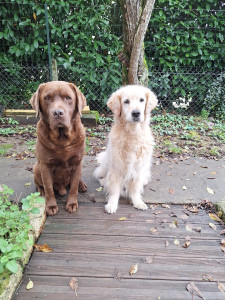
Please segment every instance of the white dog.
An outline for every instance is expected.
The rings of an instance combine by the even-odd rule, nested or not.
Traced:
[[[107,195],[108,203],[105,207],[106,212],[111,213],[115,213],[117,209],[120,195],[131,198],[134,208],[145,210],[147,206],[143,201],[141,195],[144,187],[150,179],[151,175],[150,171],[154,142],[150,127],[150,112],[157,104],[157,99],[154,93],[147,88],[137,85],[129,85],[121,88],[112,94],[107,103],[114,115],[114,123],[109,134],[108,143],[106,150],[97,155],[97,160],[99,165],[94,173],[94,177],[98,179],[103,187]]]

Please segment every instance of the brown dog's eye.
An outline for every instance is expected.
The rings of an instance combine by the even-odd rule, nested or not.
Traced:
[[[130,102],[127,98],[124,102],[125,104],[129,104]]]
[[[73,99],[69,96],[66,96],[65,99],[69,101]]]
[[[51,99],[51,97],[49,96],[47,96],[45,97],[44,98],[45,101],[50,101]]]
[[[142,98],[140,98],[140,102],[144,102],[144,99]]]

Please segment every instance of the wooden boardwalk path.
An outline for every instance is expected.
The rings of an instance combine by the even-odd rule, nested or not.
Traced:
[[[219,291],[217,280],[225,285],[225,254],[221,251],[220,242],[224,235],[219,235],[223,228],[218,223],[210,219],[207,213],[200,209],[198,214],[192,213],[182,206],[175,205],[165,208],[159,205],[153,209],[145,211],[139,211],[126,204],[120,204],[117,215],[109,215],[104,212],[104,205],[100,203],[81,203],[78,212],[72,216],[64,210],[65,204],[61,203],[59,213],[54,217],[48,218],[42,233],[37,244],[46,244],[52,248],[54,252],[48,253],[39,252],[35,250],[25,272],[20,286],[13,300],[27,300],[38,299],[61,300],[82,299],[86,300],[115,299],[182,300],[201,299],[197,296],[192,296],[186,289],[188,282],[194,282],[206,300],[225,300],[225,294]],[[77,296],[71,288],[69,282],[73,276],[78,280]],[[138,270],[132,277],[129,273],[130,267],[138,262]],[[191,244],[187,249],[182,246],[189,235]],[[33,281],[34,287],[29,290],[25,290],[29,279]],[[202,280],[206,274],[212,278],[212,282]],[[209,227],[209,222],[216,223],[216,231]],[[174,244],[175,237],[180,243],[180,247]],[[200,232],[193,231],[197,227],[202,227]],[[122,217],[127,217],[124,221],[118,219]]]

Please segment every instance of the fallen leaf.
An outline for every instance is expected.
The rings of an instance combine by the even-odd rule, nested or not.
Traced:
[[[181,219],[185,219],[185,220],[189,218],[189,216],[185,214],[184,214],[180,216],[177,216]]]
[[[128,219],[125,217],[121,217],[120,216],[119,221],[123,221]]]
[[[225,229],[223,229],[220,233],[220,235],[225,234]]]
[[[201,166],[201,168],[209,168],[206,166]]]
[[[225,247],[225,239],[222,239],[221,242],[221,246]]]
[[[213,220],[218,222],[222,222],[222,221],[216,214],[210,213],[209,212],[209,217]]]
[[[180,246],[180,241],[176,238],[175,237],[174,243],[176,246]]]
[[[225,251],[225,247],[221,246],[221,249],[224,253]]]
[[[207,281],[214,281],[214,278],[209,274],[205,274],[202,276],[202,280]]]
[[[198,213],[199,212],[199,208],[198,210],[197,206],[193,206],[191,207],[187,207],[187,210],[193,213]]]
[[[218,281],[218,289],[223,293],[225,293],[225,284],[221,283]]]
[[[28,290],[32,289],[34,285],[32,281],[29,279],[29,281],[26,287],[27,291]]]
[[[129,272],[130,275],[132,275],[136,273],[137,273],[138,269],[138,263],[136,264],[131,266]]]
[[[157,231],[157,227],[153,227],[155,228],[151,228],[150,231],[152,234],[159,234]]]
[[[212,175],[216,175],[218,173],[214,171],[210,173]]]
[[[212,188],[207,187],[206,190],[209,192],[207,193],[214,194],[215,194],[214,190],[210,189]]]
[[[169,225],[169,226],[172,230],[176,228],[177,228],[178,224],[177,220],[175,220],[170,224]]]
[[[169,244],[169,243],[166,239],[165,244],[166,248]]]
[[[23,184],[27,187],[31,185],[31,182],[27,183]]]
[[[103,187],[101,187],[94,189],[98,192],[101,192],[103,189]]]
[[[201,227],[193,227],[193,231],[200,232],[201,232]]]
[[[152,210],[155,210],[158,205],[159,204],[152,204],[150,206],[149,204],[149,208]]]
[[[46,244],[41,245],[35,244],[34,243],[34,247],[39,251],[46,252],[46,253],[54,251],[51,249],[53,248],[51,248]]]
[[[178,216],[174,213],[172,211],[169,215],[172,217],[176,217]]]
[[[190,232],[193,232],[192,228],[193,227],[187,224],[185,227],[186,230]]]
[[[217,228],[216,228],[215,224],[211,223],[209,223],[209,226],[216,231]]]
[[[174,194],[175,191],[174,188],[171,188],[167,191],[171,194]]]
[[[156,222],[153,220],[149,219],[145,221],[147,222],[145,223],[149,223],[150,224]]]
[[[186,236],[185,239],[185,241],[190,241],[190,236]]]
[[[185,190],[187,189],[186,186],[183,186],[182,189]]]
[[[156,215],[163,213],[160,211],[158,211],[156,212],[152,213]]]
[[[70,286],[73,291],[75,292],[76,296],[77,296],[78,282],[78,280],[74,277],[72,277],[69,283]]]
[[[170,209],[170,206],[166,204],[161,204],[162,207],[168,209]]]
[[[181,246],[184,248],[188,248],[190,246],[191,242],[189,241],[185,241],[183,245]]]
[[[148,264],[152,264],[153,262],[153,260],[156,254],[155,254],[151,256],[147,256],[145,260],[146,263]]]
[[[186,286],[188,287],[186,287],[190,294],[191,293],[193,296],[196,295],[203,299],[204,300],[206,300],[203,296],[200,291],[197,287],[193,282],[191,282]]]

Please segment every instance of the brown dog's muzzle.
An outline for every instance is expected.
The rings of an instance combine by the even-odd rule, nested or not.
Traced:
[[[64,110],[62,109],[54,109],[53,112],[53,116],[57,119],[64,117]]]

